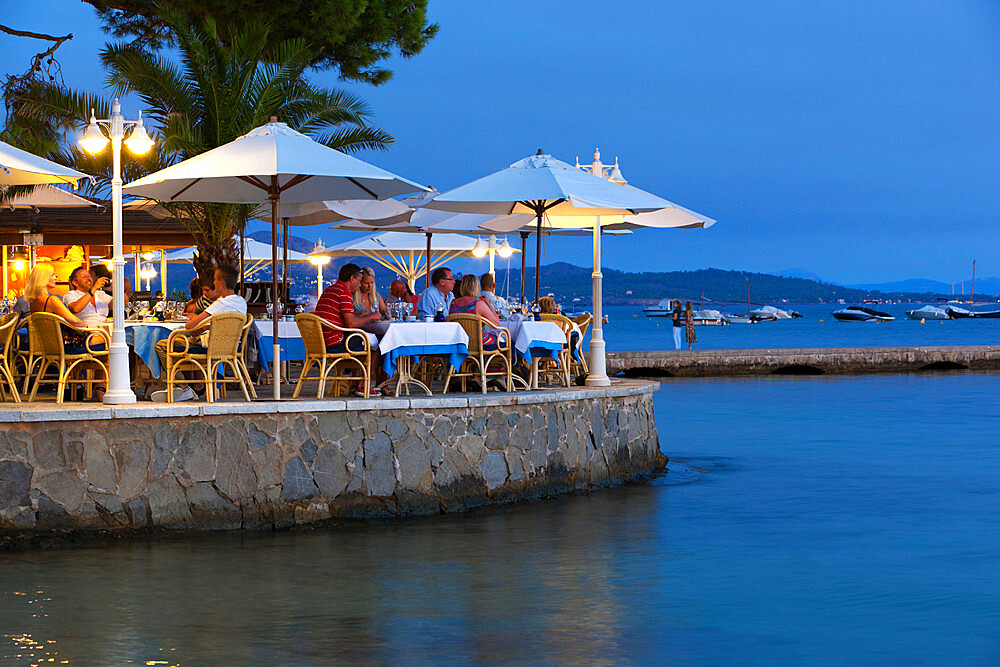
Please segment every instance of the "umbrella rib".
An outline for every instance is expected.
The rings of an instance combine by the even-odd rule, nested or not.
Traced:
[[[351,182],[370,196],[376,199],[380,199],[377,194],[370,190],[360,183],[353,177],[347,177],[347,180]]]
[[[238,179],[241,180],[266,191],[270,191],[270,186],[258,178],[254,176],[237,176]]]
[[[170,197],[170,201],[174,200],[196,184],[203,179],[197,178],[183,188],[172,196]]]
[[[310,175],[298,174],[294,177],[286,184],[280,188],[282,192],[291,188],[298,184],[310,179],[314,176]]]

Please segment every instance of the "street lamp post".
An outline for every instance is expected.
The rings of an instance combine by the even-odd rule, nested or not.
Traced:
[[[331,257],[320,254],[326,250],[321,241],[315,247],[312,254],[308,256],[309,262],[317,267],[317,297],[321,296],[323,289],[323,267],[331,262]]]
[[[126,121],[122,114],[118,99],[113,103],[111,118],[99,120],[95,118],[93,111],[87,128],[79,143],[89,153],[96,154],[103,150],[110,140],[112,148],[113,167],[112,190],[113,252],[113,324],[110,350],[108,387],[104,397],[104,404],[126,404],[135,402],[136,398],[130,387],[130,380],[128,364],[128,348],[125,341],[124,318],[124,272],[122,210],[121,148],[123,141],[132,153],[142,155],[148,152],[153,144],[143,125],[141,111],[137,121]],[[125,140],[127,127],[133,128]]]
[[[489,273],[495,276],[495,256],[498,255],[502,258],[506,259],[513,255],[514,250],[509,244],[505,237],[502,244],[498,246],[496,243],[496,235],[490,235],[488,243],[483,243],[482,238],[478,239],[476,244],[472,251],[473,257],[480,258],[489,255],[490,264],[489,269]]]

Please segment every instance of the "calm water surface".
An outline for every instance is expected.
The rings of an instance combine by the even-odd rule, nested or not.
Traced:
[[[42,657],[79,664],[323,664],[331,661],[424,664],[491,662],[570,664],[672,663],[699,664],[995,663],[1000,661],[1000,446],[999,376],[987,374],[671,381],[655,397],[662,449],[673,457],[669,470],[651,483],[471,514],[262,536],[219,536],[0,555],[0,663],[27,664]]]

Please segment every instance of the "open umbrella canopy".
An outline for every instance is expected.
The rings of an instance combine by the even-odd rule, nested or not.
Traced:
[[[29,192],[19,194],[2,203],[2,207],[12,209],[64,208],[101,208],[100,204],[66,191],[51,184],[40,184]]]
[[[538,216],[544,212],[563,216],[632,214],[672,207],[671,202],[634,188],[626,188],[588,173],[541,152],[514,163],[507,168],[436,196],[425,204],[426,208],[455,212],[505,214],[526,213]]]
[[[270,262],[272,258],[272,250],[271,245],[247,238],[244,243],[244,259],[253,262]],[[166,259],[167,263],[192,263],[196,248],[190,247],[167,253]],[[292,250],[287,250],[288,261],[300,263],[309,261],[308,255]]]
[[[294,204],[282,204],[280,214],[282,220],[293,226],[307,226],[321,224],[329,224],[348,219],[369,220],[382,220],[391,219],[395,221],[396,217],[408,215],[413,210],[407,205],[392,198],[382,200],[332,200]],[[260,219],[270,222],[271,212],[269,206],[262,206],[253,214]]]
[[[429,262],[424,237],[416,234],[403,232],[385,232],[357,239],[328,248],[315,254],[333,257],[367,257],[402,276],[413,290],[415,280],[455,257],[471,257],[476,246],[477,238],[455,234],[435,235]]]
[[[0,141],[0,185],[27,185],[49,183],[70,183],[76,186],[76,181],[82,178],[90,178],[85,174],[22,150]]]
[[[279,122],[270,122],[251,131],[234,141],[151,174],[124,187],[125,193],[166,201],[197,201],[231,203],[263,203],[274,187],[285,204],[342,199],[383,199],[427,188],[319,143]]]

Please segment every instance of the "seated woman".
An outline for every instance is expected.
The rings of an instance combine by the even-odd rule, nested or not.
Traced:
[[[555,302],[553,297],[547,296],[539,297],[538,303],[541,314],[555,314]]]
[[[475,314],[481,316],[488,322],[497,327],[501,326],[498,316],[485,299],[480,296],[480,280],[475,274],[467,274],[461,280],[459,287],[460,294],[451,304],[449,314]],[[499,332],[483,324],[483,343],[484,349],[496,349],[498,345],[497,336]]]
[[[370,267],[361,267],[361,282],[358,290],[354,292],[353,296],[354,300],[355,314],[360,316],[377,312],[381,314],[383,318],[388,318],[389,313],[385,303],[380,294],[376,291],[374,270]]]

